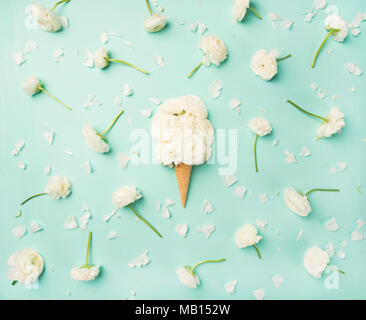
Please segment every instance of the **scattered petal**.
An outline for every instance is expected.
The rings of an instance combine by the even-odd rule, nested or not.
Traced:
[[[234,195],[241,199],[243,199],[245,195],[246,191],[246,188],[243,186],[237,186],[236,188],[235,186],[234,192],[233,190]]]
[[[117,160],[120,165],[122,169],[126,168],[130,159],[128,155],[129,154],[123,154],[120,152],[118,152],[117,155]]]
[[[141,255],[138,257],[134,259],[128,263],[128,266],[132,268],[140,268],[144,266],[145,266],[151,262],[151,259],[147,256],[149,252],[148,250],[144,250]]]
[[[278,288],[279,288],[284,281],[284,278],[277,275],[275,275],[272,277],[272,281],[275,287]]]
[[[27,230],[26,226],[18,226],[14,228],[13,227],[12,231],[16,238],[21,239],[25,234]]]
[[[186,224],[180,224],[178,225],[177,225],[175,229],[178,234],[184,238],[185,238],[188,231],[188,225]]]
[[[234,294],[236,289],[236,286],[238,282],[237,280],[234,280],[225,284],[225,288],[226,292],[230,294]]]
[[[64,229],[68,229],[69,230],[78,228],[78,225],[74,216],[67,218],[64,223]]]
[[[335,218],[334,217],[329,220],[329,221],[325,223],[325,228],[329,231],[333,231],[333,232],[338,230],[338,226]]]
[[[213,212],[214,208],[211,203],[210,203],[208,199],[205,198],[202,205],[201,210],[204,213],[209,213]]]
[[[146,118],[150,118],[151,114],[152,114],[152,110],[150,109],[143,109],[139,110],[139,113],[145,117]]]
[[[51,146],[53,144],[54,134],[55,134],[54,130],[49,130],[51,131],[47,131],[42,134],[43,136]]]
[[[257,289],[253,291],[253,294],[256,300],[263,300],[264,297],[266,292],[265,293],[265,289],[261,288],[259,289]]]
[[[198,226],[195,230],[195,231],[203,233],[206,239],[208,239],[212,233],[213,232],[215,231],[215,226],[212,224],[206,224],[202,226]]]
[[[39,226],[37,222],[33,221],[31,221],[30,224],[30,230],[31,234],[33,234],[42,230],[44,229],[40,226]]]
[[[209,91],[211,96],[213,99],[217,99],[220,96],[222,88],[222,81],[220,80],[214,80],[209,87]]]
[[[169,209],[166,207],[165,207],[162,212],[162,217],[168,219],[172,216],[171,215]]]
[[[132,88],[130,88],[129,84],[125,83],[127,84],[124,84],[123,90],[123,94],[126,96],[129,96],[133,94],[133,92]]]
[[[362,233],[361,233],[357,230],[356,230],[352,232],[351,237],[351,241],[359,241],[363,239],[363,237]]]
[[[238,181],[238,180],[235,176],[231,175],[224,175],[222,176],[224,183],[224,185],[227,187],[229,187]]]
[[[311,153],[309,149],[305,146],[303,148],[302,146],[301,152],[300,150],[299,156],[303,157],[307,157],[310,156]]]
[[[62,62],[64,59],[64,53],[62,48],[57,48],[59,49],[55,49],[53,52],[54,61],[58,63],[58,62]]]
[[[12,52],[12,57],[16,64],[20,65],[24,63],[26,60],[26,58],[24,54],[22,53],[24,52],[14,52],[13,54]]]
[[[115,239],[119,237],[118,233],[114,231],[112,231],[108,233],[107,238],[109,240]]]

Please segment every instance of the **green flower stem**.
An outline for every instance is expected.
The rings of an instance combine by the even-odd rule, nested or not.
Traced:
[[[62,4],[63,3],[67,3],[71,1],[72,0],[62,0],[58,2],[52,7],[52,9],[50,10],[54,11],[58,5]]]
[[[36,197],[45,195],[48,193],[42,192],[44,193],[39,193],[31,196],[24,200],[20,205],[22,206],[27,202],[32,199]]]
[[[148,0],[145,0],[146,5],[151,16],[152,16],[152,11]]]
[[[101,135],[103,136],[107,134],[112,128],[116,122],[117,122],[120,117],[124,112],[124,110],[121,110],[120,112],[114,119],[107,129],[102,132]]]
[[[311,193],[315,191],[321,191],[334,192],[338,192],[341,190],[337,189],[312,189],[305,193],[305,196],[307,196]]]
[[[248,9],[252,11],[260,20],[264,20],[263,19],[260,14],[259,14],[257,10],[250,6]]]
[[[196,264],[191,268],[191,272],[193,273],[195,268],[199,266],[200,265],[207,263],[215,263],[222,262],[226,260],[225,258],[221,258],[223,259],[215,260],[205,260],[200,262]]]
[[[291,57],[293,55],[289,54],[284,57],[280,58],[278,58],[276,60],[277,62],[282,61],[286,59]]]
[[[38,88],[38,90],[40,90],[45,93],[50,97],[55,100],[55,101],[59,103],[69,110],[71,111],[73,109],[71,108],[65,104],[56,97],[47,91],[40,85]]]
[[[188,74],[187,78],[189,78],[194,75],[196,71],[202,66],[203,62],[201,62]]]
[[[89,267],[88,263],[89,261],[89,257],[91,242],[92,232],[89,232],[88,240],[87,251],[86,260],[85,264],[82,267],[88,268]]]
[[[122,63],[131,67],[138,71],[139,71],[147,75],[149,74],[149,72],[130,63],[123,60],[115,59],[106,58],[108,59],[105,59],[111,62],[117,62]]]
[[[314,68],[317,58],[322,48],[330,36],[335,33],[339,31],[338,29],[331,29],[328,33],[327,35],[321,44],[316,53],[313,60],[311,67]]]
[[[257,145],[258,136],[256,133],[254,144],[254,152],[255,168],[256,172],[258,172],[257,159],[257,151],[256,153]]]
[[[263,259],[262,258],[261,254],[256,244],[253,245],[256,250],[256,251],[258,255],[259,259]]]
[[[327,265],[327,267],[333,270],[345,275],[346,273],[345,272],[334,267],[330,265]]]
[[[285,101],[289,103],[293,106],[302,112],[309,115],[320,119],[324,121],[324,122],[328,122],[328,119],[325,118],[314,114],[307,111],[302,108],[290,100]]]
[[[134,214],[148,226],[161,238],[162,238],[162,236],[151,224],[135,211],[135,210],[131,204],[129,204],[130,209],[132,210]]]

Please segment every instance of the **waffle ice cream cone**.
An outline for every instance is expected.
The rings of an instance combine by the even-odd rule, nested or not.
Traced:
[[[188,192],[191,173],[192,167],[192,165],[188,165],[183,163],[182,164],[176,165],[175,168],[176,175],[180,196],[182,205],[185,209],[186,205],[186,201]]]

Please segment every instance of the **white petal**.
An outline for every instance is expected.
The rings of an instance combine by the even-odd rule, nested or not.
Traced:
[[[236,289],[236,286],[238,282],[237,280],[234,280],[225,284],[225,288],[226,292],[230,294],[234,294]]]
[[[272,281],[275,287],[277,288],[281,287],[279,286],[284,282],[284,278],[277,275],[275,275],[272,277]]]
[[[220,96],[222,88],[222,81],[220,80],[215,80],[210,84],[209,89],[210,94],[213,99],[217,99]]]
[[[178,225],[177,225],[175,229],[178,234],[184,238],[185,238],[188,231],[188,225],[186,224],[180,224]]]
[[[129,154],[123,154],[119,152],[117,154],[117,160],[120,165],[123,169],[127,166],[130,159],[128,155]]]
[[[31,221],[30,224],[30,230],[31,234],[33,234],[42,230],[44,229],[38,225],[37,222],[33,221]]]
[[[162,217],[168,219],[172,216],[171,215],[169,209],[166,207],[165,207],[162,212]]]
[[[119,237],[118,233],[114,231],[112,231],[108,233],[107,238],[109,240],[115,239]]]
[[[338,230],[338,226],[335,218],[334,217],[329,220],[329,221],[325,223],[325,228],[329,231],[336,231]]]
[[[78,228],[78,225],[74,216],[67,218],[64,223],[64,229],[68,229],[69,230]]]
[[[14,52],[13,54],[12,52],[12,57],[16,64],[20,65],[26,61],[26,58],[24,54],[22,53],[24,52]]]
[[[88,173],[91,174],[93,170],[92,169],[91,164],[89,160],[86,161],[86,162],[82,164],[82,168]]]
[[[209,213],[213,212],[214,208],[211,203],[210,203],[208,199],[204,199],[201,209],[202,212],[205,213]]]
[[[152,110],[150,109],[142,109],[138,111],[140,112],[139,113],[143,115],[144,117],[149,118],[150,118],[151,114],[152,114]]]
[[[263,300],[264,297],[266,292],[265,293],[265,289],[261,288],[259,289],[257,289],[253,291],[253,294],[256,300]]]
[[[202,226],[198,226],[194,231],[201,232],[205,235],[206,239],[208,239],[212,233],[213,232],[215,231],[215,226],[212,224],[206,224]]]
[[[166,198],[165,201],[165,206],[168,207],[176,204],[176,203],[173,199],[169,198]]]
[[[361,233],[357,230],[356,230],[352,232],[351,237],[351,241],[359,241],[363,239],[363,234]]]
[[[139,268],[145,266],[151,262],[151,259],[146,255],[150,252],[148,250],[144,250],[141,255],[138,257],[134,259],[128,263],[128,266],[132,268],[138,267]]]
[[[129,84],[124,84],[123,91],[123,93],[125,96],[129,96],[133,94],[133,90],[130,88]]]
[[[231,175],[224,175],[222,176],[224,183],[224,185],[227,187],[229,187],[238,181],[238,180],[235,176]]]
[[[52,145],[54,137],[55,132],[53,131],[55,130],[49,130],[51,131],[47,131],[42,134],[45,139],[47,140],[50,145]]]
[[[246,192],[246,188],[243,186],[237,186],[234,190],[233,192],[235,196],[236,196],[241,199],[243,199]]]
[[[27,230],[26,226],[18,226],[14,228],[13,227],[12,231],[16,238],[21,239],[25,234]]]

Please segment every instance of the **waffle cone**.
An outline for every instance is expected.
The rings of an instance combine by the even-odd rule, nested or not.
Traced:
[[[191,173],[192,165],[187,165],[183,163],[182,164],[176,165],[175,168],[176,175],[180,196],[182,205],[185,209],[186,205],[186,201],[188,192]]]

